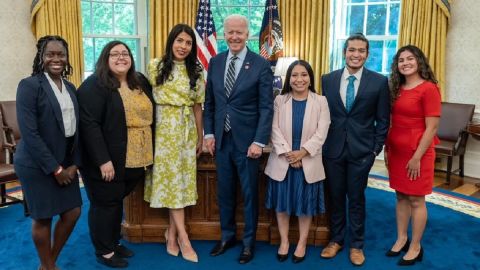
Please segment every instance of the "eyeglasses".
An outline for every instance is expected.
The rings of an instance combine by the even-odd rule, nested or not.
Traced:
[[[119,59],[120,57],[125,58],[131,57],[129,56],[131,55],[127,52],[112,52],[114,53],[109,53],[109,56],[114,59]]]

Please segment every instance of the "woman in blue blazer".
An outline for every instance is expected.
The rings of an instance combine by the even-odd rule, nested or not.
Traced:
[[[32,235],[41,263],[40,269],[48,270],[58,269],[55,264],[58,256],[74,227],[80,214],[81,198],[77,170],[81,159],[78,144],[78,124],[79,114],[77,101],[75,95],[75,87],[64,78],[72,73],[72,68],[69,62],[68,45],[64,39],[58,36],[44,36],[37,42],[37,53],[34,60],[32,76],[21,80],[17,90],[16,105],[17,115],[21,136],[14,158],[15,171],[21,183],[33,223],[32,228]],[[53,240],[51,231],[52,219],[54,215],[61,215],[55,225]]]

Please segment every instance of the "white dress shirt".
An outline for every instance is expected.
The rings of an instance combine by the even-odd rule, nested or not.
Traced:
[[[240,53],[236,54],[236,55],[238,58],[235,63],[235,80],[236,80],[239,74],[248,51],[247,47],[245,46]],[[224,81],[226,80],[228,69],[231,59],[234,55],[229,49],[226,63],[224,77]]]
[[[62,79],[62,92],[48,74],[49,73],[44,73],[48,80],[51,86],[59,104],[61,109],[63,122],[64,126],[65,134],[66,137],[70,137],[74,135],[76,131],[76,120],[74,108],[72,100],[68,91]]]
[[[347,68],[345,67],[341,78],[340,89],[340,96],[345,107],[346,105],[346,95],[347,87],[349,82],[348,77],[351,75],[355,76],[356,80],[354,82],[354,97],[356,97],[360,83],[363,71],[363,66],[360,70],[353,74],[350,74]]]

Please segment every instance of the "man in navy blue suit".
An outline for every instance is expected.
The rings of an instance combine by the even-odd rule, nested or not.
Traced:
[[[368,56],[369,50],[369,42],[361,33],[350,36],[346,41],[343,50],[346,68],[334,71],[322,77],[322,93],[327,98],[331,115],[331,123],[326,141],[323,148],[324,163],[331,202],[330,206],[331,238],[330,242],[320,255],[324,258],[332,258],[343,248],[345,235],[348,229],[350,242],[350,259],[353,264],[358,266],[363,264],[365,260],[363,252],[365,224],[365,196],[364,191],[367,185],[368,175],[376,156],[381,152],[389,126],[390,110],[390,101],[387,77],[364,68],[364,64]],[[349,224],[347,228],[347,212]]]
[[[225,39],[229,47],[228,51],[222,52],[210,60],[209,66],[204,109],[204,127],[206,147],[210,153],[216,157],[217,180],[217,197],[220,210],[221,238],[212,250],[210,254],[214,256],[220,255],[235,244],[236,225],[235,221],[236,193],[237,178],[239,179],[244,203],[244,217],[243,248],[239,258],[239,263],[243,264],[248,262],[252,259],[258,220],[258,184],[257,180],[259,165],[259,159],[262,154],[262,148],[268,143],[271,131],[273,112],[273,94],[272,83],[273,77],[269,63],[263,58],[249,50],[246,46],[249,30],[249,24],[247,18],[241,15],[234,14],[225,18],[224,25]]]

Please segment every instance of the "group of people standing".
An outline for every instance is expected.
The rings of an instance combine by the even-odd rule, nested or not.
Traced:
[[[88,223],[97,261],[111,267],[126,267],[133,252],[120,242],[124,199],[140,181],[145,181],[145,199],[153,208],[168,208],[170,220],[165,236],[167,253],[197,263],[198,257],[190,242],[185,226],[185,207],[196,204],[196,159],[204,148],[215,158],[217,173],[217,196],[220,212],[221,237],[210,252],[212,256],[221,255],[237,243],[235,215],[237,180],[240,185],[244,206],[244,227],[239,264],[247,263],[253,259],[258,218],[258,168],[264,147],[271,142],[272,148],[265,170],[268,180],[266,207],[275,211],[281,240],[276,259],[282,262],[289,258],[289,221],[291,215],[299,217],[299,239],[292,257],[297,264],[305,259],[308,234],[312,217],[325,212],[324,189],[330,194],[331,241],[322,251],[321,258],[333,258],[345,245],[345,236],[349,234],[350,260],[355,266],[364,264],[365,193],[369,171],[385,142],[391,186],[397,193],[397,241],[385,255],[396,256],[406,252],[398,264],[409,265],[422,260],[423,250],[420,244],[427,217],[424,196],[432,190],[435,135],[440,114],[440,97],[434,76],[423,53],[413,45],[400,48],[393,61],[390,86],[386,77],[363,67],[369,53],[369,42],[362,34],[355,34],[347,39],[343,50],[346,67],[322,76],[322,97],[314,87],[314,72],[308,62],[299,59],[289,66],[283,91],[274,100],[272,86],[273,76],[268,61],[246,48],[249,31],[249,23],[245,16],[233,14],[224,19],[224,31],[228,49],[211,59],[205,85],[202,68],[197,61],[196,39],[192,27],[180,23],[170,31],[164,56],[151,60],[148,66],[148,79],[136,70],[131,50],[123,41],[112,41],[104,47],[97,61],[94,73],[77,90],[64,78],[72,72],[66,40],[57,36],[45,36],[38,41],[32,76],[20,81],[17,94],[17,115],[22,138],[14,158],[15,168],[23,187],[33,221],[32,235],[43,270],[57,269],[56,260],[80,215],[81,200],[77,170],[81,173],[90,203]],[[52,216],[60,215],[51,238]],[[408,239],[407,230],[411,220],[412,238]]]

